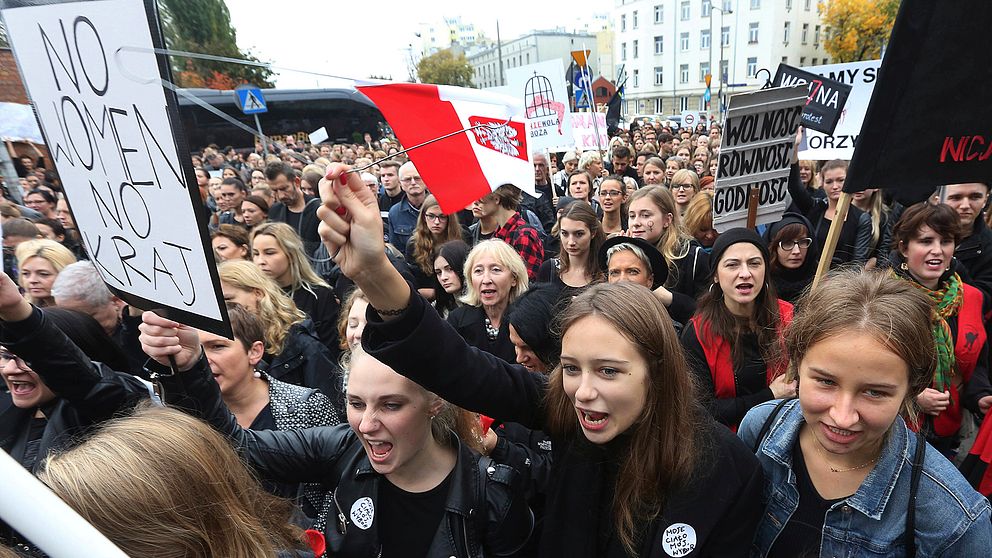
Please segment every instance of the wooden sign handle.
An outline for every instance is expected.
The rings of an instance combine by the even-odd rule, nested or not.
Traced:
[[[842,192],[839,199],[833,220],[832,220],[815,275],[811,285],[811,289],[816,287],[825,274],[829,271],[832,258],[835,252],[837,243],[849,209],[851,201],[851,197],[847,192]],[[810,232],[815,235],[815,230]]]
[[[748,204],[748,214],[746,227],[749,229],[756,229],[756,221],[760,195],[760,188],[753,185],[751,185],[749,193]]]

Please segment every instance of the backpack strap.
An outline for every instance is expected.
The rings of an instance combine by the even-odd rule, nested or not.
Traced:
[[[906,518],[905,542],[904,544],[906,549],[905,554],[907,558],[915,558],[916,554],[915,537],[915,518],[916,504],[926,448],[925,436],[921,432],[917,434],[917,443],[912,464],[911,482],[909,503]]]
[[[771,414],[766,419],[758,433],[756,440],[752,448],[752,452],[756,454],[773,423],[783,407],[791,399],[783,399],[777,403]]]

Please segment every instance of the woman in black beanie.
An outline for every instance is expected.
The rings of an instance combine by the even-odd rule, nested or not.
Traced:
[[[701,297],[696,313],[684,329],[681,338],[691,368],[695,373],[707,407],[716,420],[734,429],[750,408],[764,401],[795,396],[796,382],[786,382],[782,375],[788,362],[783,353],[783,329],[792,318],[792,305],[777,298],[768,273],[769,256],[765,241],[751,229],[735,228],[722,233],[713,246],[711,257],[711,283],[708,291]]]
[[[819,256],[819,250],[812,237],[813,226],[808,219],[798,213],[786,213],[780,221],[770,226],[766,232],[770,257],[769,266],[771,281],[779,298],[794,304],[811,282],[815,274]]]

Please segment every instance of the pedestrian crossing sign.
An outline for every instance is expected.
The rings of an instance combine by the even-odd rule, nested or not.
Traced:
[[[241,86],[234,90],[240,107],[244,114],[257,114],[267,112],[267,106],[260,88],[253,86]]]

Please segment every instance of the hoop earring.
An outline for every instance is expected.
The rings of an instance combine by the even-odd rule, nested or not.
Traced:
[[[722,289],[717,288],[715,293],[713,288],[716,287],[718,283],[711,283],[708,290],[715,299],[719,299],[723,297],[723,293]]]

